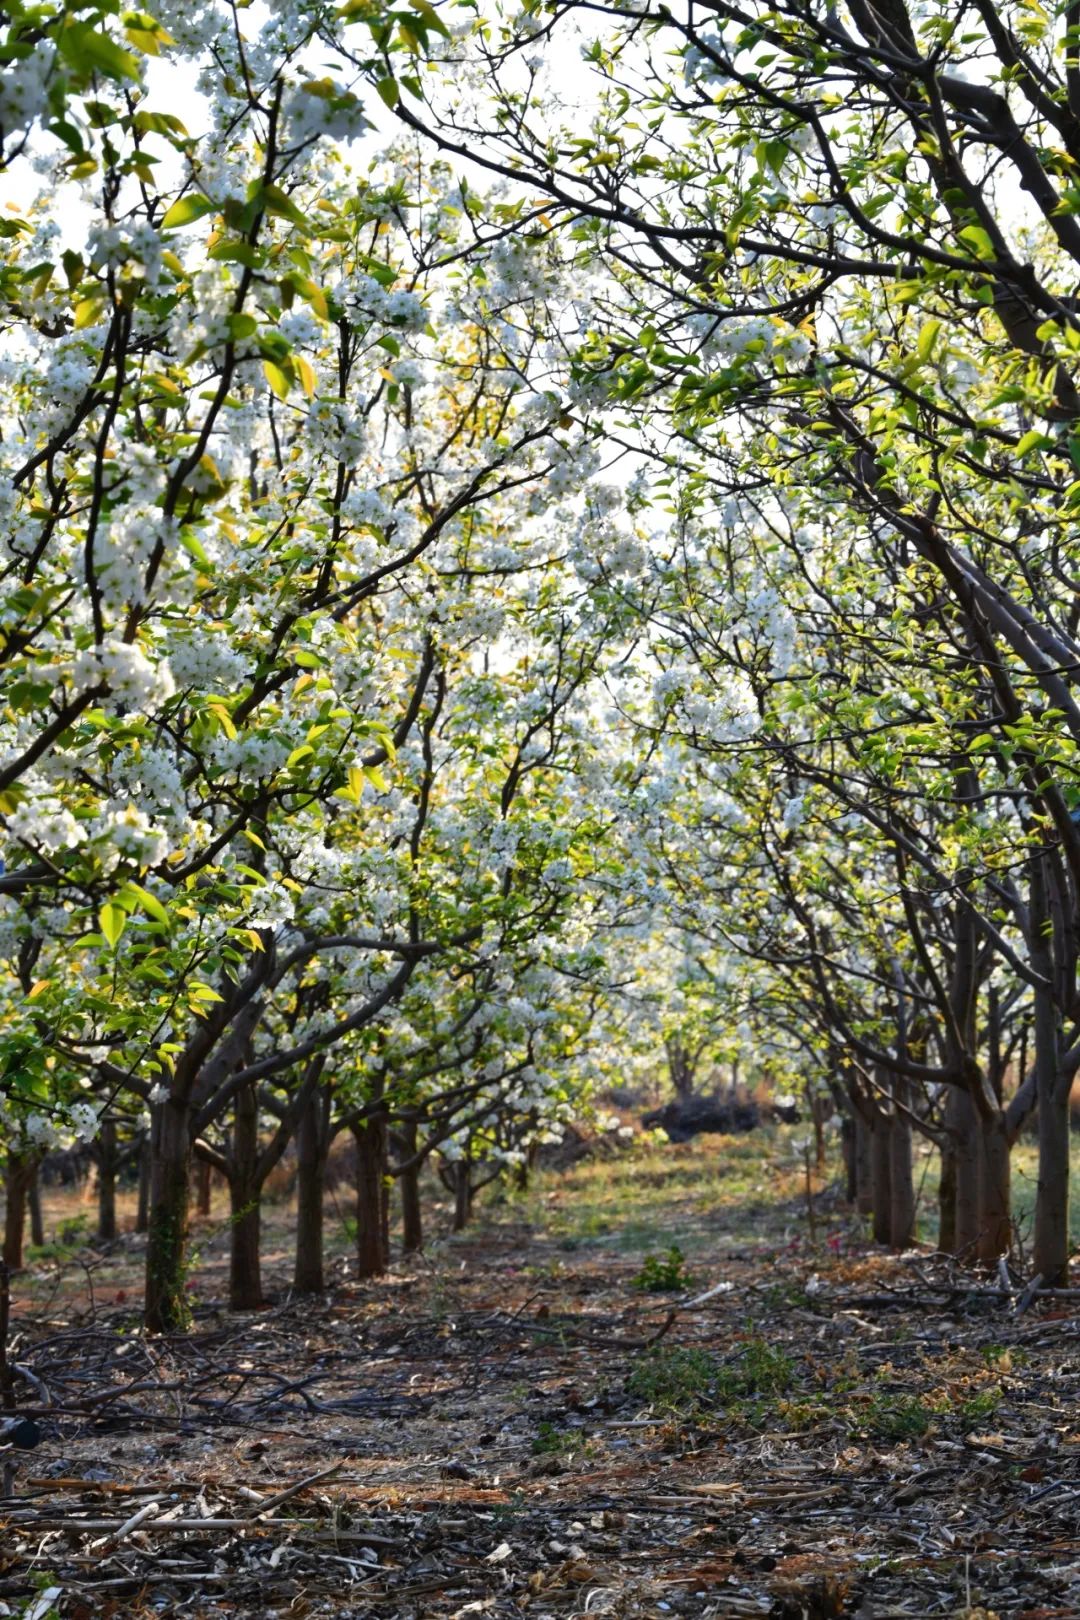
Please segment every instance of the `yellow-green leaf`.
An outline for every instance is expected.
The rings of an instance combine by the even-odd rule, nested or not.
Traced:
[[[127,914],[121,905],[111,901],[102,906],[98,915],[99,926],[108,944],[115,950],[127,922]]]
[[[1033,429],[1023,435],[1016,447],[1015,455],[1022,457],[1035,450],[1054,449],[1054,440],[1038,429]]]
[[[264,373],[274,394],[281,400],[286,400],[289,392],[289,379],[284,370],[271,360],[263,360],[263,367]]]
[[[139,71],[137,59],[104,34],[94,29],[87,23],[69,22],[60,32],[58,44],[59,52],[66,62],[79,73],[100,72],[113,79],[137,79]]]
[[[304,393],[309,399],[314,397],[316,390],[316,375],[310,363],[300,355],[293,355],[293,365],[299,376]]]
[[[153,894],[137,883],[131,882],[126,885],[126,893],[132,896],[149,917],[167,926],[169,922],[169,916],[164,906]]]
[[[178,199],[167,211],[161,223],[162,229],[176,229],[217,210],[216,205],[201,194],[192,193]]]
[[[104,297],[85,298],[75,305],[74,323],[75,329],[82,329],[95,324],[100,319],[104,305]]]
[[[209,1002],[222,1002],[224,998],[210,986],[198,981],[193,981],[187,988],[187,993],[190,999]]]

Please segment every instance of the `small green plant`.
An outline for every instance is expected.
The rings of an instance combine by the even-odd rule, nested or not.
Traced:
[[[987,1367],[1006,1374],[1026,1366],[1030,1363],[1030,1356],[1026,1351],[1014,1347],[995,1344],[982,1346],[980,1354]]]
[[[685,1258],[678,1245],[674,1244],[662,1255],[653,1254],[646,1257],[640,1270],[632,1281],[632,1286],[638,1291],[651,1293],[683,1290],[693,1286],[693,1279],[685,1270]]]
[[[632,1369],[626,1382],[627,1391],[631,1396],[652,1406],[675,1412],[691,1412],[715,1404],[721,1365],[718,1359],[710,1353],[700,1349],[659,1347],[644,1354]]]
[[[523,1513],[527,1511],[530,1505],[528,1500],[521,1491],[516,1491],[512,1497],[506,1502],[491,1504],[491,1518],[496,1523],[503,1521],[514,1521]]]
[[[761,1291],[761,1298],[768,1308],[778,1310],[791,1307],[805,1309],[812,1305],[812,1300],[807,1294],[803,1285],[793,1281],[785,1281],[767,1284]]]
[[[863,1414],[862,1426],[873,1439],[888,1442],[898,1442],[920,1438],[928,1432],[936,1414],[935,1409],[917,1397],[897,1397],[879,1392],[873,1396]]]
[[[721,1381],[721,1393],[727,1398],[734,1398],[782,1393],[790,1386],[795,1366],[789,1356],[758,1336],[746,1341],[733,1361],[723,1367]]]
[[[33,1572],[30,1577],[36,1590],[36,1596],[16,1611],[19,1616],[33,1615],[34,1620],[59,1620],[59,1610],[53,1600],[59,1600],[63,1593],[63,1588],[54,1572]]]
[[[538,1425],[538,1431],[532,1442],[532,1452],[536,1455],[563,1455],[582,1448],[583,1437],[580,1431],[560,1429],[546,1420],[541,1420]]]
[[[973,1395],[961,1403],[956,1412],[961,1425],[965,1432],[977,1428],[995,1414],[1003,1398],[1003,1391],[998,1387],[990,1387]]]
[[[782,1400],[776,1403],[775,1413],[788,1429],[794,1431],[802,1431],[811,1429],[828,1420],[831,1414],[829,1407],[820,1402]]]

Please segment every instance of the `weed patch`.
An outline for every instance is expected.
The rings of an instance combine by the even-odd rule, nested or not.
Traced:
[[[537,1433],[532,1442],[532,1451],[534,1455],[564,1455],[582,1449],[585,1442],[581,1431],[561,1429],[546,1420],[540,1420]]]
[[[661,1255],[648,1255],[640,1270],[632,1281],[632,1287],[639,1291],[652,1293],[685,1290],[694,1286],[694,1280],[686,1269],[684,1255],[676,1243]]]
[[[795,1369],[791,1358],[761,1338],[746,1340],[733,1357],[725,1361],[704,1349],[659,1347],[640,1358],[625,1383],[629,1394],[655,1408],[685,1415],[696,1415],[723,1407],[731,1409],[731,1414],[757,1419],[762,1413],[745,1405],[751,1398],[778,1395],[790,1388]]]
[[[898,1397],[882,1393],[875,1393],[862,1412],[858,1426],[873,1440],[889,1443],[897,1443],[920,1438],[927,1434],[937,1414],[932,1406],[918,1397]]]
[[[87,1245],[90,1237],[88,1215],[80,1214],[60,1221],[56,1229],[55,1236],[49,1241],[40,1245],[28,1245],[27,1256],[31,1261],[63,1261],[70,1258]]]

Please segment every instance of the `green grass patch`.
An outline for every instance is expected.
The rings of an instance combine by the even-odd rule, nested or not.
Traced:
[[[794,1207],[804,1208],[805,1171],[789,1145],[798,1133],[795,1127],[772,1125],[738,1136],[702,1136],[686,1144],[669,1144],[644,1136],[627,1153],[577,1164],[569,1173],[539,1173],[526,1193],[505,1203],[506,1214],[548,1234],[565,1252],[595,1249],[643,1259],[656,1251],[658,1234],[668,1234],[688,1259],[715,1246],[718,1237],[735,1245],[771,1250],[783,1241]]]
[[[761,1413],[749,1410],[746,1403],[786,1392],[793,1382],[795,1367],[789,1355],[760,1338],[751,1338],[741,1345],[734,1356],[723,1360],[711,1352],[694,1347],[658,1347],[642,1356],[632,1369],[626,1381],[627,1393],[657,1410],[687,1416],[724,1408],[743,1416],[757,1418]]]

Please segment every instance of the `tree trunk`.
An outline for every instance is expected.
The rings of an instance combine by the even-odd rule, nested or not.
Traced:
[[[1050,996],[1035,991],[1035,1055],[1038,1101],[1037,1123],[1038,1143],[1038,1174],[1035,1209],[1033,1268],[1047,1286],[1066,1286],[1068,1279],[1069,1239],[1069,1159],[1070,1153],[1068,1103],[1070,1084],[1060,1073],[1061,1035],[1059,1018]]]
[[[980,1261],[991,1263],[1010,1251],[1012,1232],[1011,1220],[1010,1143],[1003,1109],[1005,1064],[1002,1042],[1000,1003],[996,988],[991,984],[988,993],[988,1079],[998,1106],[996,1119],[979,1118],[979,1173],[980,1235],[977,1252]]]
[[[669,1064],[669,1072],[673,1088],[678,1099],[685,1101],[692,1097],[694,1089],[694,1071],[689,1052],[676,1037],[667,1041],[667,1052]]]
[[[230,1207],[230,1273],[229,1294],[230,1308],[235,1311],[258,1310],[264,1305],[261,1283],[260,1248],[261,1216],[261,1187],[258,1177],[259,1143],[258,1137],[259,1111],[255,1085],[247,1084],[237,1093],[234,1101],[231,1163],[232,1169],[229,1179]]]
[[[1000,1116],[995,1120],[980,1119],[978,1123],[978,1146],[979,1234],[976,1252],[979,1260],[990,1262],[1009,1252],[1011,1241],[1010,1150],[1005,1130],[1004,1118]]]
[[[364,1278],[385,1274],[388,1264],[388,1253],[385,1239],[386,1219],[388,1153],[386,1116],[376,1116],[353,1128],[356,1152],[355,1187],[356,1193],[357,1249],[356,1253],[358,1276]]]
[[[46,1240],[41,1199],[39,1172],[39,1163],[35,1163],[30,1174],[27,1190],[27,1202],[30,1220],[31,1240],[32,1244],[39,1247],[44,1245]]]
[[[467,1156],[455,1162],[455,1195],[453,1228],[455,1232],[465,1230],[471,1218],[472,1206],[471,1162]]]
[[[531,1182],[532,1174],[539,1160],[540,1145],[534,1138],[523,1151],[523,1156],[515,1171],[514,1182],[516,1189],[522,1193],[527,1192]],[[530,1127],[534,1129],[538,1123],[537,1110],[532,1110],[528,1116]]]
[[[888,1117],[881,1109],[875,1108],[872,1136],[873,1232],[875,1242],[887,1245],[891,1243],[892,1233],[891,1145],[890,1122]]]
[[[115,1120],[106,1118],[101,1121],[97,1145],[98,1203],[97,1237],[103,1243],[113,1242],[117,1235],[116,1204],[117,1136]]]
[[[9,1150],[6,1163],[5,1187],[6,1207],[2,1260],[11,1272],[21,1270],[23,1266],[27,1203],[30,1180],[36,1167],[35,1155]]]
[[[328,1146],[327,1113],[330,1095],[326,1089],[316,1089],[302,1110],[297,1123],[297,1220],[293,1285],[296,1292],[304,1294],[321,1293],[324,1289],[323,1200]]]
[[[855,1137],[855,1149],[854,1156],[856,1191],[855,1201],[857,1212],[865,1216],[872,1214],[874,1205],[873,1185],[872,1131],[861,1111],[857,1110],[853,1114]]]
[[[938,1199],[939,1218],[938,1251],[942,1253],[953,1254],[956,1248],[956,1192],[957,1176],[956,1155],[950,1143],[940,1150],[940,1175]]]
[[[195,1198],[195,1206],[196,1214],[201,1217],[210,1217],[211,1211],[212,1169],[209,1162],[196,1158],[194,1166]]]
[[[423,1248],[423,1226],[420,1193],[420,1164],[414,1163],[401,1170],[398,1177],[400,1188],[402,1216],[402,1250],[404,1254],[419,1253]],[[418,1147],[418,1136],[416,1124],[411,1122],[402,1127],[401,1134],[403,1159],[407,1161],[415,1157]]]
[[[260,1187],[233,1175],[229,1180],[231,1237],[230,1244],[229,1304],[231,1310],[239,1312],[261,1309],[264,1303],[261,1281],[260,1245],[261,1227]]]
[[[402,1251],[406,1254],[420,1253],[424,1246],[422,1209],[420,1194],[420,1166],[414,1164],[400,1173],[402,1220]]]
[[[186,1328],[189,1318],[186,1283],[189,1184],[191,1152],[189,1106],[170,1097],[153,1108],[150,1136],[150,1187],[145,1292],[145,1325],[150,1332],[172,1332]]]
[[[145,1135],[138,1150],[138,1189],[135,1231],[138,1235],[148,1232],[151,1170],[151,1153],[149,1135]]]
[[[913,1240],[915,1225],[915,1196],[912,1159],[912,1129],[909,1116],[900,1105],[908,1105],[910,1090],[909,1084],[903,1076],[893,1075],[891,1081],[892,1095],[897,1106],[890,1124],[890,1166],[891,1242],[894,1248],[908,1248]]]
[[[387,1130],[386,1135],[386,1146],[380,1188],[380,1223],[382,1250],[387,1267],[389,1265],[391,1249],[390,1235],[391,1195],[392,1179],[390,1174],[389,1151],[389,1139]]]
[[[946,1125],[951,1133],[955,1163],[955,1222],[952,1253],[970,1259],[974,1255],[980,1234],[979,1211],[979,1124],[975,1106],[970,1093],[963,1088],[950,1086],[946,1110]]]
[[[815,1160],[815,1168],[819,1175],[823,1175],[826,1167],[826,1154],[825,1123],[827,1115],[827,1106],[826,1099],[817,1093],[811,1093],[809,1100],[814,1136]]]
[[[849,1205],[854,1206],[857,1199],[856,1130],[854,1119],[850,1114],[845,1113],[841,1122],[841,1145],[845,1174],[845,1199]]]

